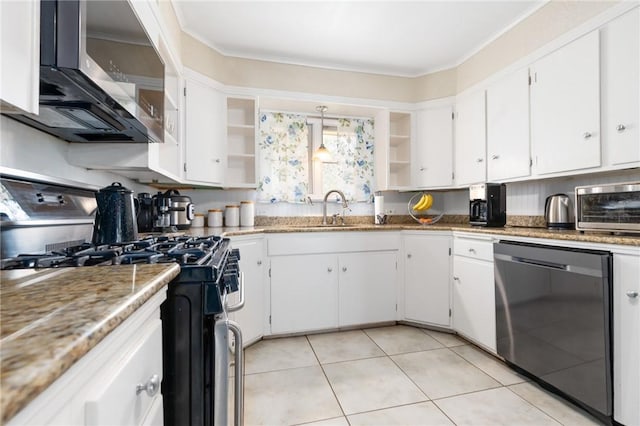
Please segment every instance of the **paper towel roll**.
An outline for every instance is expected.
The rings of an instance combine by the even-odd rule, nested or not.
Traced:
[[[381,218],[384,214],[385,216],[384,203],[384,196],[380,195],[375,195],[374,198],[374,214],[375,224],[382,224],[384,223],[380,221],[380,216]]]

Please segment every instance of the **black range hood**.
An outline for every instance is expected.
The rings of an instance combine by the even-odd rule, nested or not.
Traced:
[[[39,114],[6,114],[11,118],[70,142],[112,142],[135,143],[163,142],[164,128],[164,65],[127,0],[41,0]]]

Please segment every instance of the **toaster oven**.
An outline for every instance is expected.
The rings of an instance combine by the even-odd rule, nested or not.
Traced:
[[[576,201],[576,229],[582,231],[594,230],[621,233],[640,233],[640,182],[622,183],[576,187],[575,195]]]

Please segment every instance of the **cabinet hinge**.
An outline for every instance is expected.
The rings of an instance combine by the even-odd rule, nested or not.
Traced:
[[[270,314],[269,316],[269,319],[268,320],[270,325],[272,322],[272,318]]]
[[[455,118],[455,114],[453,111],[451,115],[452,119],[453,121]]]
[[[534,159],[530,158],[530,167],[534,166],[533,165],[533,160]]]
[[[449,317],[453,316],[452,315],[452,311],[453,310],[449,309]]]
[[[187,170],[187,166],[186,162],[184,163],[183,164],[183,171],[186,172]]]
[[[528,77],[528,84],[530,87],[532,83],[532,79],[530,75]]]
[[[456,179],[455,178],[455,174],[456,173],[452,172],[452,180]]]
[[[269,268],[268,273],[269,278],[271,278],[271,268]]]
[[[187,90],[186,85],[183,89],[183,94],[186,98],[187,92]]]
[[[448,255],[451,256],[452,252],[450,246],[448,250]]]
[[[395,263],[395,269],[397,270],[398,269],[397,260]]]
[[[395,307],[396,313],[398,310],[398,306],[396,303]]]

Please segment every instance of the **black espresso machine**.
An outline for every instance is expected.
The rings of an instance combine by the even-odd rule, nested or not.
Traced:
[[[484,183],[480,184],[471,185],[469,189],[470,199],[469,210],[470,224],[474,226],[495,227],[503,227],[506,223],[506,185],[494,183]]]

